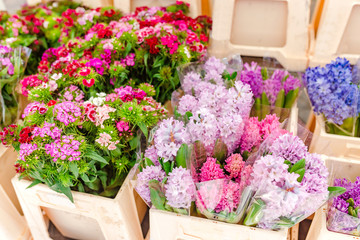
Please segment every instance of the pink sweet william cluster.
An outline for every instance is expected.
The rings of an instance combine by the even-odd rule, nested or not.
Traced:
[[[19,158],[16,166],[23,176],[31,177],[35,180],[49,185],[58,184],[54,188],[66,194],[71,199],[66,188],[70,186],[74,188],[79,187],[79,191],[84,191],[84,185],[90,189],[86,190],[97,194],[110,191],[114,193],[114,182],[118,181],[117,189],[121,186],[122,178],[127,175],[128,171],[136,159],[136,150],[140,142],[139,131],[146,132],[165,116],[167,112],[160,103],[156,102],[152,97],[154,90],[152,86],[147,84],[141,84],[138,89],[128,86],[122,87],[109,94],[99,93],[85,102],[83,100],[84,92],[76,86],[72,85],[65,89],[56,100],[51,100],[46,104],[39,102],[32,102],[24,110],[24,123],[18,126],[13,125],[0,134],[1,140],[7,144],[11,144],[19,150]],[[97,181],[100,185],[95,187]]]

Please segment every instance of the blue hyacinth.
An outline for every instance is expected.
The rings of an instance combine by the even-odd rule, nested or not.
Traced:
[[[349,61],[345,58],[338,58],[322,68],[320,67],[308,68],[304,75],[304,84],[306,88],[315,113],[324,114],[327,120],[332,121],[333,123],[341,125],[346,118],[353,117],[359,113],[358,108],[360,111],[360,101],[358,101],[359,90],[357,85],[352,82],[352,70]]]

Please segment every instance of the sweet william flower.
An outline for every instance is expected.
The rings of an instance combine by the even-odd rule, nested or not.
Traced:
[[[79,73],[80,75],[85,77],[86,76],[90,74],[91,72],[92,71],[88,68],[84,68],[80,70]]]
[[[86,87],[90,87],[94,85],[95,81],[95,80],[96,79],[92,78],[88,80],[87,79],[83,79],[83,83]]]

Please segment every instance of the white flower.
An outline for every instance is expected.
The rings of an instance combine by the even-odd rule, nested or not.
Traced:
[[[43,28],[48,28],[49,22],[48,21],[44,21],[43,26],[45,27]]]
[[[105,97],[106,95],[106,93],[102,92],[101,93],[97,93],[97,96],[100,97]]]
[[[52,79],[56,81],[60,79],[62,77],[62,73],[56,73],[52,75],[51,78]]]

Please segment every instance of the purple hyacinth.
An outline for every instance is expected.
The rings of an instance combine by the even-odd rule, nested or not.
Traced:
[[[307,88],[308,94],[315,112],[319,114],[324,114],[325,118],[337,124],[341,125],[344,119],[357,115],[358,94],[359,95],[358,87],[352,83],[352,73],[350,64],[348,60],[344,58],[338,58],[322,68],[320,67],[308,68],[304,75],[304,84]]]

